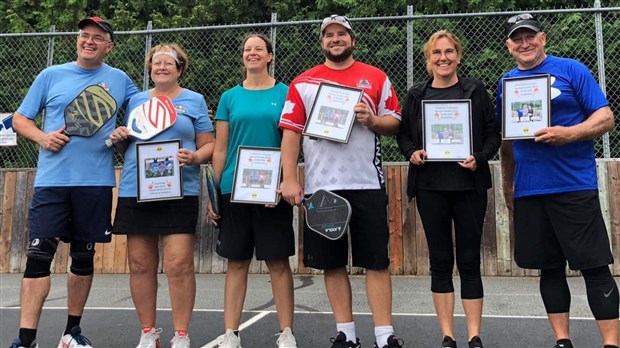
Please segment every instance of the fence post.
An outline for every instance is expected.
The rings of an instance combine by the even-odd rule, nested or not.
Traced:
[[[47,63],[47,67],[53,65],[54,46],[55,40],[55,36],[51,34],[48,40],[48,44]],[[50,33],[54,33],[55,31],[55,25],[51,25],[50,28]]]
[[[147,57],[150,50],[152,46],[152,36],[151,32],[152,28],[152,21],[148,21],[147,26],[146,28],[147,32],[145,40],[145,54],[144,59],[145,61]],[[147,90],[149,86],[149,82],[150,76],[149,78],[148,68],[144,67],[143,82],[143,90]]]
[[[604,47],[602,29],[602,16],[601,12],[595,12],[595,24],[596,44],[597,50],[598,72],[599,84],[602,91],[606,96],[605,64],[604,55]],[[609,133],[605,133],[602,137],[603,147],[603,157],[607,159],[611,158],[610,150],[610,146]],[[601,4],[600,0],[594,0],[594,9],[601,9]]]
[[[273,52],[273,56],[275,57],[276,55],[277,43],[276,44],[277,30],[275,24],[276,22],[277,24],[277,13],[273,12],[275,13],[271,13],[271,22],[272,24],[270,28],[270,39],[272,44]],[[270,72],[269,70],[270,75],[275,77],[275,68],[276,60],[274,59],[270,67]]]
[[[413,84],[413,19],[407,19],[407,41],[406,45],[407,53],[406,51],[407,63],[407,91]],[[407,16],[413,16],[413,5],[407,5]]]

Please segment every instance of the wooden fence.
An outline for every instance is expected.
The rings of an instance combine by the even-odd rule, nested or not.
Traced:
[[[389,198],[388,209],[389,215],[391,272],[395,275],[429,275],[428,251],[423,229],[414,201],[408,202],[406,195],[406,182],[408,167],[404,162],[384,165]],[[35,169],[14,170],[0,169],[0,191],[2,198],[0,205],[0,273],[22,273],[26,263],[28,209],[33,191]],[[488,191],[488,204],[481,251],[482,260],[481,271],[485,276],[513,276],[538,275],[537,271],[526,271],[516,266],[512,257],[512,247],[514,239],[511,223],[501,191],[501,177],[498,162],[493,162],[491,166],[495,186]],[[597,160],[601,204],[611,241],[613,254],[616,262],[611,266],[613,274],[620,277],[620,160]],[[195,244],[195,255],[196,273],[225,273],[226,261],[215,253],[215,242],[218,232],[208,221],[205,204],[201,204]],[[95,270],[99,273],[128,273],[126,236],[113,236],[112,243],[96,245]],[[65,273],[69,268],[68,245],[61,243],[51,269],[56,273]],[[299,252],[289,260],[295,272],[299,274],[315,272],[303,265],[300,233],[295,233]],[[251,273],[268,272],[263,262],[252,261]],[[295,231],[302,231],[303,217],[295,207]],[[350,267],[351,274],[364,272],[360,268]],[[203,182],[203,198],[200,202],[205,202],[206,195]],[[304,170],[300,166],[300,176]],[[117,169],[117,181],[120,173]]]

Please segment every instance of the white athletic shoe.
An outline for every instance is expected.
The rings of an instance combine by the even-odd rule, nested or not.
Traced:
[[[72,328],[70,333],[63,336],[62,337],[59,343],[58,348],[93,348],[90,341],[85,337],[81,333],[81,329],[78,325]]]
[[[227,329],[225,333],[217,338],[218,346],[220,348],[242,348],[240,342],[240,338],[236,335],[235,334],[233,330],[229,329]]]
[[[171,344],[171,348],[190,348],[190,339],[188,335],[181,336],[176,332],[175,331],[175,335],[173,338],[170,342]]]
[[[151,327],[150,330],[146,331],[142,330],[141,333],[140,341],[136,348],[160,348],[160,341],[159,336],[163,330],[160,328],[156,329]]]
[[[278,348],[297,348],[296,341],[291,329],[287,326],[279,335],[279,337],[276,342],[277,345],[278,343]]]

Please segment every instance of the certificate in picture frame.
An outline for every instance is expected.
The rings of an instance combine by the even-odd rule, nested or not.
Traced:
[[[141,202],[179,199],[183,198],[183,170],[177,158],[177,152],[182,147],[180,139],[166,141],[137,143],[136,145],[137,177],[137,201]]]
[[[504,140],[527,139],[531,139],[535,138],[534,134],[537,130],[551,126],[551,121],[550,117],[551,113],[550,102],[551,98],[550,75],[546,74],[522,77],[506,78],[502,79],[502,137]]]
[[[361,101],[364,93],[362,89],[322,82],[319,86],[316,96],[302,134],[315,138],[320,138],[341,143],[348,143],[351,132],[355,119],[354,106]]]
[[[280,148],[270,147],[262,147],[240,146],[239,145],[230,201],[238,203],[269,204],[278,204],[279,196],[276,191],[279,186],[281,174],[281,153]]]
[[[422,100],[422,112],[423,146],[427,154],[426,161],[463,161],[473,152],[472,131],[472,127],[471,100]]]

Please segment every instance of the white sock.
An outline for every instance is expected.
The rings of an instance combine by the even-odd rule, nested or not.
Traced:
[[[343,332],[346,336],[347,341],[351,341],[356,344],[357,339],[354,322],[349,322],[347,323],[336,323],[337,328],[336,326],[337,331]]]
[[[377,326],[379,327],[375,327],[374,332],[375,330],[376,343],[378,347],[383,347],[387,345],[387,341],[388,337],[394,334],[394,331],[393,326]]]

